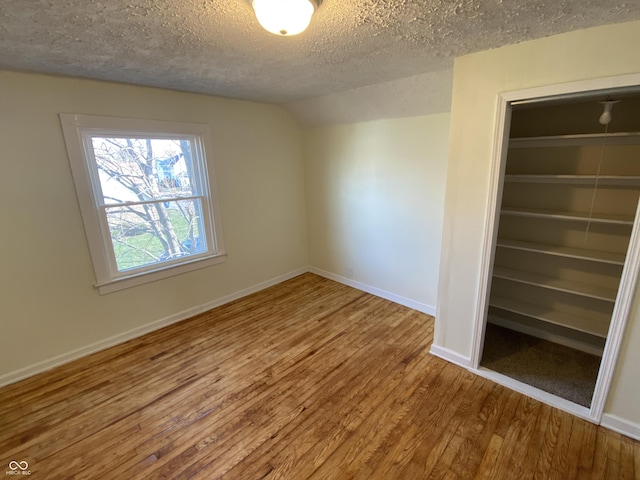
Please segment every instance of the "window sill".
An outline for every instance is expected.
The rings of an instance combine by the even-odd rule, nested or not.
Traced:
[[[95,286],[98,290],[100,295],[106,294],[133,287],[163,279],[219,264],[226,260],[226,253],[220,253],[213,256],[202,258],[185,263],[165,267],[155,270],[132,275],[97,284]]]

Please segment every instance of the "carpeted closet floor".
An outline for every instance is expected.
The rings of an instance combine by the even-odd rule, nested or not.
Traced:
[[[601,358],[593,355],[491,324],[487,324],[483,357],[480,365],[484,367],[586,407],[590,407]]]

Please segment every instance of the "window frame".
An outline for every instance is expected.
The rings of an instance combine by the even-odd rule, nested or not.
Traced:
[[[60,119],[72,174],[96,278],[95,286],[101,294],[109,293],[221,263],[226,259],[222,235],[221,217],[214,171],[209,125],[204,124],[60,113]],[[92,137],[107,137],[173,139],[189,140],[191,146],[193,173],[198,189],[197,195],[184,198],[201,198],[202,222],[207,248],[205,252],[158,263],[121,271],[117,268],[112,238],[108,224],[106,212],[109,207],[116,207],[119,203],[109,204],[104,199],[92,142]],[[152,203],[163,202],[155,199]]]

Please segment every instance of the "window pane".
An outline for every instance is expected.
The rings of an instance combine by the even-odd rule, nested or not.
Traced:
[[[194,181],[190,141],[183,139],[171,139],[99,137],[91,137],[92,145],[97,165],[104,204],[111,204],[193,196],[197,195],[197,187]]]
[[[118,271],[122,271],[162,263],[203,253],[207,251],[206,239],[203,234],[200,198],[188,200],[170,201],[131,206],[110,206],[105,209]]]

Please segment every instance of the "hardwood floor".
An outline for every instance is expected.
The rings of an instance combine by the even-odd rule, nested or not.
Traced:
[[[34,479],[287,479],[469,479],[584,478],[627,479],[640,478],[640,443],[552,408],[447,363],[427,353],[434,327],[431,317],[308,273],[292,280],[185,321],[26,380],[0,389],[0,461],[27,461]]]

